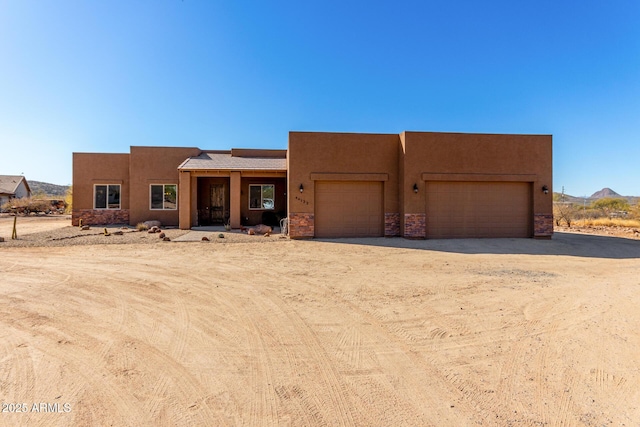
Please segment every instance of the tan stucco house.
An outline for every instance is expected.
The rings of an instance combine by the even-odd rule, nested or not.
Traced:
[[[548,135],[506,135],[420,132],[404,132],[400,134],[375,134],[290,132],[288,150],[233,149],[226,151],[208,151],[193,147],[131,147],[129,154],[73,153],[74,225],[82,218],[84,224],[132,224],[153,219],[185,229],[195,226],[229,223],[233,228],[261,223],[277,225],[281,218],[288,218],[290,236],[294,238],[314,237],[397,236],[412,238],[519,237],[549,238],[552,234],[552,137]]]

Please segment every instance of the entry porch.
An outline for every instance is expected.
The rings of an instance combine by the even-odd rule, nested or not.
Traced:
[[[196,226],[208,226],[229,224],[234,229],[261,223],[274,226],[278,225],[280,220],[287,216],[286,181],[286,150],[241,150],[235,149],[230,152],[206,152],[186,160],[178,169],[180,173],[179,190],[179,225],[181,229],[190,229]]]

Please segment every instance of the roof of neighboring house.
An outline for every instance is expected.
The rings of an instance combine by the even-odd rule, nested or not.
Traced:
[[[180,170],[263,170],[286,171],[287,167],[286,162],[286,158],[270,157],[244,157],[234,156],[229,152],[202,152],[200,155],[188,158],[177,168]]]
[[[21,182],[24,180],[25,185],[30,192],[30,188],[24,176],[0,175],[0,194],[7,194],[11,195],[15,194]]]

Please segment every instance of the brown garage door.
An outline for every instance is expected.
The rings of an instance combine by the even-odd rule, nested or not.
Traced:
[[[531,183],[518,182],[427,182],[427,206],[426,210],[427,222],[427,238],[504,237],[532,237]]]
[[[382,182],[367,182],[317,181],[315,185],[315,237],[374,237],[383,235],[383,187]]]

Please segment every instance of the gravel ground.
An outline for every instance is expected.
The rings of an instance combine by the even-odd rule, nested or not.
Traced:
[[[214,231],[198,231],[197,240],[183,240],[183,242],[172,242],[176,239],[180,238],[184,239],[191,231],[174,228],[161,228],[161,232],[171,240],[165,241],[160,237],[160,233],[149,233],[145,231],[139,231],[135,228],[130,226],[91,226],[87,231],[70,225],[60,225],[60,220],[44,218],[28,218],[28,220],[21,218],[18,228],[18,239],[12,241],[10,232],[0,233],[0,237],[4,237],[4,242],[0,242],[0,248],[23,247],[60,247],[80,245],[144,244],[186,244],[186,242],[202,244],[241,243],[265,243],[286,240],[277,234],[267,237],[259,235],[248,235],[239,231],[222,232]],[[0,218],[6,223],[3,229],[10,230],[8,224],[12,223],[10,218]],[[209,241],[203,241],[201,237],[207,237]],[[51,227],[46,227],[47,223],[51,223]],[[44,221],[45,227],[41,226]],[[36,223],[40,227],[35,227]]]

